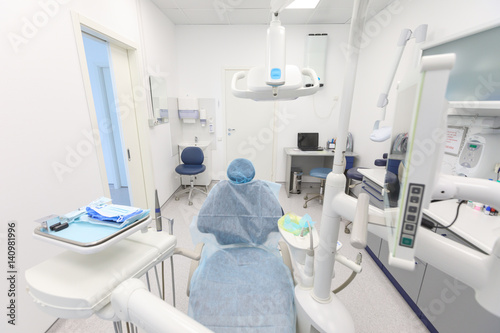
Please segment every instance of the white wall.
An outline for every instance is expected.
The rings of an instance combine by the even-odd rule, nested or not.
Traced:
[[[5,278],[6,266],[6,243],[7,221],[17,221],[17,322],[15,327],[7,325],[4,306],[0,326],[0,332],[44,332],[55,319],[45,315],[36,308],[27,292],[23,271],[61,251],[54,247],[33,239],[31,235],[35,227],[34,220],[52,213],[63,214],[88,203],[104,194],[101,183],[97,158],[92,139],[85,134],[92,131],[74,34],[70,10],[75,11],[140,45],[140,32],[138,28],[138,13],[136,0],[41,0],[27,1],[3,1],[0,5],[0,51],[2,109],[0,113],[0,151],[3,162],[0,167],[0,203],[2,211],[0,225],[0,266]],[[142,18],[145,23],[150,21],[162,24],[163,34],[147,45],[157,58],[147,59],[153,61],[162,57],[155,45],[168,50],[168,44],[173,42],[173,36],[167,34],[173,29],[167,19],[156,15],[154,9],[144,10]],[[6,305],[7,280],[2,278],[0,284],[0,303]],[[54,163],[65,166],[68,172],[58,175],[54,170]],[[14,47],[9,39],[16,38],[21,43]],[[149,1],[143,0],[147,9]]]
[[[356,165],[367,166],[373,166],[373,161],[377,158],[381,158],[382,154],[390,151],[390,142],[376,143],[370,141],[368,136],[376,119],[380,116],[376,106],[381,87],[387,79],[386,71],[390,68],[394,57],[395,45],[401,30],[405,28],[413,29],[424,23],[428,24],[428,30],[427,41],[434,41],[498,18],[500,11],[500,3],[495,0],[462,1],[446,0],[437,1],[429,0],[414,1],[410,0],[396,0],[386,11],[373,18],[369,26],[372,30],[367,31],[366,45],[360,53],[359,64],[350,125],[350,130],[354,135],[354,150],[362,155],[357,159]],[[407,68],[413,65],[413,39],[408,44],[389,96],[389,105],[386,119],[391,121],[396,98],[396,82],[403,78]]]
[[[176,41],[178,56],[179,96],[191,95],[197,97],[214,98],[221,102],[217,112],[217,121],[216,136],[223,141],[217,141],[217,149],[213,153],[213,173],[215,177],[225,175],[225,138],[226,132],[223,105],[223,68],[247,68],[264,64],[267,26],[260,25],[256,26],[176,26]],[[277,154],[274,173],[276,181],[284,182],[285,172],[285,162],[284,147],[296,146],[297,132],[313,131],[320,133],[320,144],[336,135],[336,121],[338,117],[339,102],[334,102],[334,98],[340,96],[345,62],[344,56],[339,46],[347,41],[349,27],[345,25],[315,25],[311,26],[299,25],[286,25],[287,45],[287,62],[303,68],[306,38],[309,33],[325,33],[329,35],[326,72],[326,83],[320,92],[312,97],[306,97],[293,101],[277,103],[277,113],[285,115],[275,126],[275,133],[277,137],[275,150]]]
[[[142,45],[144,52],[145,73],[148,75],[160,76],[166,78],[167,86],[167,93],[169,97],[176,97],[178,93],[177,84],[177,65],[174,26],[170,21],[153,3],[148,0],[140,0],[140,23],[142,39]],[[160,205],[164,203],[180,185],[179,177],[174,171],[178,163],[177,151],[172,151],[171,127],[172,123],[168,123],[150,128],[151,147],[155,185],[158,192]],[[171,101],[169,101],[169,114],[173,116],[174,110],[170,108]],[[148,99],[149,112],[151,112],[151,101]]]

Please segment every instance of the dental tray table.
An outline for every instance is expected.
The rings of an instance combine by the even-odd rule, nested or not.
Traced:
[[[110,296],[114,289],[122,282],[131,278],[138,278],[173,254],[176,243],[176,237],[165,232],[158,232],[150,230],[146,233],[138,232],[112,245],[98,253],[84,255],[70,251],[66,251],[27,270],[25,274],[28,287],[28,292],[42,311],[59,318],[87,318],[96,313],[101,319],[115,320],[116,317],[110,303]]]
[[[34,231],[33,236],[35,238],[69,250],[83,254],[91,254],[101,251],[132,234],[142,229],[146,229],[152,220],[149,215],[120,229],[108,226],[83,222],[74,222],[69,224],[68,228],[57,232],[53,232],[41,227],[37,227]]]

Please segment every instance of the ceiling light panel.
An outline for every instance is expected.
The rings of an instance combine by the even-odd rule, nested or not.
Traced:
[[[315,9],[318,4],[320,0],[295,0],[295,1],[290,4],[290,5],[285,8],[287,9]]]

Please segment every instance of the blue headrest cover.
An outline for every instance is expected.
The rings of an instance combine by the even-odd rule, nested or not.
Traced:
[[[239,244],[261,244],[265,243],[270,232],[278,231],[277,221],[282,215],[281,204],[265,181],[255,180],[249,183],[237,184],[227,181],[221,181],[211,190],[199,213],[197,223],[200,232],[213,234],[220,245]]]
[[[227,169],[227,173],[228,179],[232,182],[236,184],[248,183],[254,178],[255,174],[255,169],[251,161],[247,159],[241,158],[233,160],[230,164]]]

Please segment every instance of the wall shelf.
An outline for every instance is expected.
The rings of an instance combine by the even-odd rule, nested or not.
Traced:
[[[454,102],[449,102],[448,115],[479,116],[500,116],[500,101],[452,101]]]

